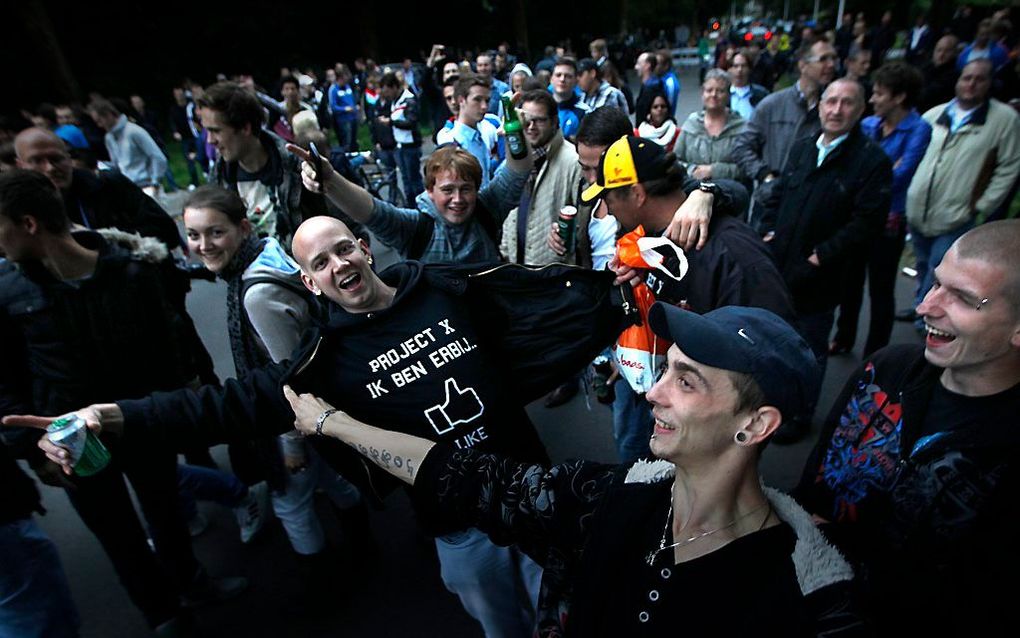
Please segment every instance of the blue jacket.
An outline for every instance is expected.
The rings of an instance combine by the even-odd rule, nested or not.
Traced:
[[[569,100],[557,103],[558,117],[561,131],[564,137],[572,140],[578,130],[581,119],[590,112],[590,108],[580,100],[579,96],[575,93]]]
[[[510,86],[497,78],[492,77],[491,91],[488,112],[491,114],[502,115],[501,97],[510,90]]]
[[[329,87],[328,96],[330,109],[335,121],[346,122],[356,120],[358,116],[358,112],[357,105],[354,93],[350,85],[346,85],[341,87],[334,83]]]
[[[989,53],[988,57],[993,65],[993,72],[997,71],[1009,61],[1009,55],[1006,49],[996,42],[988,42]],[[970,57],[975,47],[975,43],[970,43],[960,54],[957,59],[957,70],[962,72],[964,66],[970,61]]]
[[[869,116],[862,121],[861,128],[865,135],[878,143],[889,158],[893,164],[893,175],[890,212],[897,215],[903,215],[906,205],[906,193],[912,179],[927,149],[933,129],[918,113],[916,109],[912,109],[891,134],[882,139],[882,120],[877,116]]]
[[[671,70],[660,76],[662,81],[662,85],[671,109],[671,114],[675,112],[677,108],[681,89],[681,83],[676,73]]]

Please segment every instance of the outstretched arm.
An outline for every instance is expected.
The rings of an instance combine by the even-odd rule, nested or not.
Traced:
[[[412,485],[422,461],[436,443],[417,437],[374,427],[363,423],[343,412],[335,409],[328,403],[310,394],[297,394],[288,386],[284,386],[284,395],[290,403],[295,415],[295,427],[305,435],[319,434],[336,438],[351,446],[384,470],[401,480]]]
[[[359,422],[341,412],[335,412],[323,420],[321,434],[335,437],[354,447],[386,471],[415,487],[412,497],[422,518],[460,527],[475,527],[485,531],[496,544],[522,543],[536,552],[552,544],[564,547],[582,546],[587,532],[586,523],[614,477],[614,467],[575,460],[552,468],[518,463],[495,454],[484,454],[474,449],[456,450],[419,438],[375,428]],[[317,419],[330,406],[310,394],[296,395],[288,386],[284,391],[296,415],[298,429],[307,433],[315,432]]]
[[[372,215],[374,206],[373,198],[367,191],[344,178],[331,167],[328,161],[322,160],[321,175],[316,175],[316,169],[312,166],[310,153],[300,147],[293,144],[288,144],[287,149],[301,160],[301,175],[304,187],[310,191],[317,193],[322,193],[336,206],[342,210],[359,223],[367,224]]]
[[[123,414],[117,405],[112,403],[90,405],[73,413],[83,419],[90,431],[97,435],[104,431],[119,435],[123,429]],[[42,436],[38,441],[38,446],[45,454],[48,459],[58,465],[69,476],[72,472],[72,466],[70,456],[67,449],[51,442],[47,436]],[[3,418],[1,423],[5,426],[14,427],[32,428],[44,431],[57,417],[46,417],[23,415],[11,415]]]
[[[242,381],[230,379],[221,387],[203,386],[195,390],[186,388],[165,392],[158,392],[143,398],[88,406],[75,412],[95,434],[106,433],[123,436],[124,448],[136,445],[139,450],[148,447],[183,450],[194,444],[210,445],[224,442],[248,440],[287,432],[294,416],[279,391],[279,383],[286,369],[282,364],[272,364],[255,370]],[[11,415],[1,419],[4,426],[45,429],[55,417]],[[51,460],[63,466],[65,472],[70,473],[71,467],[65,451],[49,443],[47,437],[42,437],[38,445]]]

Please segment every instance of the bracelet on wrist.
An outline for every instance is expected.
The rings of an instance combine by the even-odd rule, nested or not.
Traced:
[[[326,420],[330,416],[338,411],[336,408],[332,408],[325,410],[320,414],[316,420],[315,435],[323,435],[322,429],[324,424]]]

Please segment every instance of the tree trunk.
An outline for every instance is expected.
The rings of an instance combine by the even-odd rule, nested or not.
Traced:
[[[517,0],[514,15],[513,23],[517,50],[522,54],[522,60],[531,60],[530,44],[528,34],[528,29],[526,7],[526,0]]]
[[[33,61],[31,67],[34,71],[39,71],[44,79],[43,86],[48,86],[52,94],[47,99],[63,102],[73,102],[80,101],[80,89],[64,54],[47,13],[40,0],[29,0],[13,3],[13,7],[23,26],[23,33],[30,53],[24,57]]]
[[[379,9],[378,6],[368,3],[354,3],[358,8],[358,29],[360,37],[361,53],[367,57],[373,58],[381,64],[382,62],[379,58],[379,44],[376,14]]]

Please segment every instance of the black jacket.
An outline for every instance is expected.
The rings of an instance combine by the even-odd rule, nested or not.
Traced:
[[[727,216],[713,215],[709,228],[709,239],[701,250],[692,250],[686,253],[689,268],[685,277],[678,282],[650,270],[647,282],[656,299],[684,307],[700,314],[728,305],[760,307],[771,311],[789,321],[795,317],[791,298],[767,245],[740,219]]]
[[[114,228],[127,232],[160,239],[170,251],[183,244],[175,222],[159,204],[128,179],[118,173],[104,172],[97,176],[87,171],[75,169],[70,187],[62,193],[66,212],[72,223],[79,224],[89,229]]]
[[[685,636],[844,636],[861,635],[861,625],[849,598],[850,565],[825,541],[808,514],[789,497],[766,488],[766,495],[784,525],[758,532],[693,561],[670,569],[672,554],[660,554],[653,568],[645,563],[646,555],[659,545],[670,504],[670,490],[676,469],[666,461],[639,461],[631,466],[614,466],[572,460],[546,469],[499,456],[435,445],[422,462],[412,493],[421,515],[481,529],[498,545],[515,544],[544,567],[538,607],[537,635],[547,638],[565,636],[657,636],[682,623]],[[733,606],[716,592],[735,580],[759,593],[741,607],[741,613],[719,617]],[[665,582],[674,575],[681,583]]]
[[[351,315],[328,301],[319,328],[310,331],[290,360],[255,370],[244,381],[228,380],[222,389],[205,387],[196,392],[184,390],[139,400],[118,402],[125,416],[125,439],[142,439],[144,445],[184,448],[193,443],[210,444],[285,432],[293,427],[294,416],[281,391],[287,382],[298,392],[312,392],[366,422],[436,440],[461,441],[463,432],[432,430],[422,416],[422,405],[439,399],[395,391],[392,376],[419,360],[431,377],[445,378],[446,370],[427,359],[436,349],[422,339],[417,342],[423,353],[389,364],[381,363],[378,378],[387,390],[368,390],[360,376],[378,355],[402,351],[402,345],[421,333],[421,320],[440,307],[468,329],[470,346],[482,345],[481,356],[492,365],[482,370],[499,372],[500,393],[493,401],[503,407],[503,414],[486,413],[504,433],[488,432],[500,442],[493,450],[545,463],[549,462],[522,406],[550,391],[614,340],[622,326],[622,314],[613,298],[612,275],[559,265],[533,269],[505,264],[491,267],[426,266],[406,261],[382,272],[381,277],[399,290],[392,306],[378,313]],[[397,483],[335,439],[315,438],[316,447],[331,466],[370,495],[382,496]],[[460,338],[433,326],[433,336],[447,340]],[[342,358],[353,353],[361,359],[356,365]],[[366,361],[360,351],[366,347],[372,354]],[[517,433],[508,437],[511,420]]]
[[[973,423],[922,440],[922,428],[942,370],[928,363],[919,345],[893,345],[877,352],[850,377],[829,414],[794,496],[810,511],[834,523],[825,530],[863,568],[876,628],[889,635],[1007,635],[1015,614],[1016,575],[1020,567],[1020,555],[1015,536],[1015,496],[1020,482],[1017,461],[1020,456],[1020,433],[1017,406],[1002,404],[976,417]]]
[[[196,370],[190,348],[182,345],[190,342],[185,325],[166,291],[165,248],[153,239],[130,236],[131,248],[106,242],[97,232],[78,232],[73,237],[84,246],[100,251],[96,269],[92,277],[73,284],[57,280],[38,263],[28,262],[19,267],[5,261],[0,267],[0,349],[4,360],[0,370],[0,416],[11,414],[58,415],[92,403],[145,395],[155,390],[179,388],[195,378]]]
[[[921,67],[924,82],[917,103],[918,112],[922,114],[934,107],[951,101],[955,96],[955,86],[959,73],[956,67],[956,57],[941,66],[935,66],[930,61]]]
[[[34,482],[20,469],[6,445],[0,440],[0,489],[3,495],[0,499],[0,526],[29,517],[34,512],[42,512],[39,493]]]
[[[838,305],[841,292],[842,263],[853,256],[865,254],[884,226],[891,202],[892,167],[887,155],[855,126],[844,141],[827,155],[821,166],[817,166],[816,137],[805,137],[794,143],[781,178],[778,208],[764,212],[763,231],[775,230],[775,236],[771,243],[777,263],[791,293],[798,313],[806,314],[831,309]],[[818,268],[807,261],[811,253],[816,253],[821,264]]]

